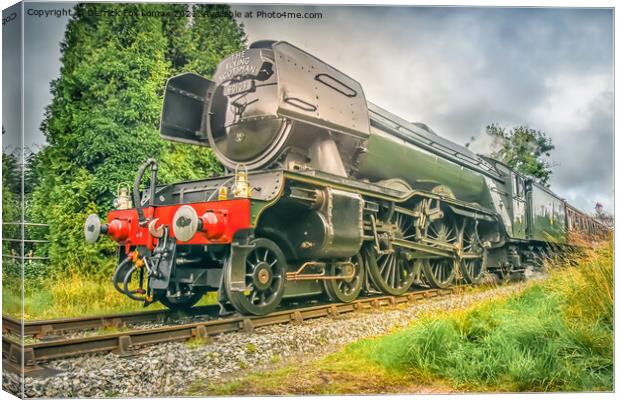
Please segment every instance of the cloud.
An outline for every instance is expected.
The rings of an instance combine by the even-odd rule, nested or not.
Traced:
[[[613,15],[611,10],[597,9],[486,8],[360,7],[320,7],[324,19],[317,21],[266,21],[243,19],[250,40],[268,38],[292,42],[360,81],[368,99],[408,120],[425,122],[441,135],[460,144],[466,144],[472,136],[477,137],[472,146],[475,151],[488,152],[489,141],[484,132],[485,126],[493,122],[509,128],[521,124],[545,131],[557,147],[550,160],[556,165],[551,180],[552,189],[586,211],[591,211],[596,200],[602,202],[609,211],[613,208],[613,43],[612,39]],[[267,8],[247,5],[246,9]]]
[[[2,114],[2,125],[6,131],[2,138],[3,152],[11,153],[21,148],[20,125],[21,127],[21,101],[20,90],[21,74],[20,53],[18,45],[21,29],[21,25],[19,17],[15,17],[11,22],[7,22],[3,27],[2,44],[2,83],[3,91]],[[11,7],[3,10],[3,18],[10,18],[13,13],[20,15],[20,5],[14,5]]]
[[[552,138],[556,148],[551,157],[556,166],[551,181],[552,189],[584,210],[591,211],[593,202],[601,201],[609,211],[613,208],[613,13],[612,9],[414,7],[335,7],[232,5],[233,9],[244,11],[268,10],[314,12],[322,12],[322,19],[275,19],[241,18],[250,41],[262,39],[286,40],[321,58],[360,82],[368,99],[408,120],[426,123],[442,136],[461,144],[468,142],[472,136],[478,137],[471,147],[482,152],[488,150],[488,139],[484,135],[484,127],[493,122],[508,127],[524,124],[544,131]],[[27,85],[32,113],[28,121],[27,135],[36,143],[44,138],[37,131],[45,105],[49,102],[49,81],[59,74],[59,44],[67,20],[51,18],[31,29],[33,55],[26,59],[26,70],[31,80]]]

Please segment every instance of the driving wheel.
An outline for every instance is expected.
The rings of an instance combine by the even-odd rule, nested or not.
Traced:
[[[462,249],[464,257],[461,261],[461,272],[466,283],[477,284],[481,282],[487,269],[487,253],[481,243],[476,225],[472,223],[469,223],[463,232],[463,247]]]
[[[454,282],[458,262],[452,258],[431,258],[423,261],[423,271],[427,282],[434,288],[447,288]],[[427,228],[426,237],[437,243],[443,243],[449,245],[458,242],[458,232],[455,225],[442,219],[434,220]]]

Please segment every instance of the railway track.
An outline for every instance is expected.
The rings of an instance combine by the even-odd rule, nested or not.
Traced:
[[[71,318],[44,320],[23,321],[9,316],[2,316],[2,330],[3,334],[9,334],[26,337],[32,337],[40,339],[44,339],[52,335],[57,335],[70,331],[95,329],[111,327],[120,328],[132,324],[136,324],[150,322],[158,322],[162,323],[179,319],[181,317],[207,316],[218,317],[219,305],[206,305],[194,307],[189,310],[181,311],[174,311],[166,309],[162,310],[152,310],[140,312]]]
[[[138,347],[173,341],[182,341],[194,338],[206,340],[211,336],[238,331],[252,332],[256,328],[277,324],[300,323],[305,320],[323,317],[332,317],[360,310],[373,309],[406,303],[410,303],[429,298],[448,295],[457,292],[459,288],[450,289],[432,289],[409,292],[401,296],[382,296],[361,298],[350,303],[330,303],[290,309],[275,312],[265,316],[235,316],[203,321],[141,329],[136,329],[101,335],[54,339],[25,344],[4,334],[2,341],[3,365],[11,372],[34,376],[47,371],[39,365],[51,360],[93,353],[114,352],[120,355],[130,355]],[[24,326],[24,333],[33,336],[79,329],[90,329],[106,326],[120,326],[131,323],[161,321],[175,313],[164,310],[150,312],[42,321],[27,321]],[[2,329],[8,332],[21,332],[20,321],[3,316],[3,323],[8,322]],[[192,315],[213,313],[215,306],[206,306],[192,310]]]

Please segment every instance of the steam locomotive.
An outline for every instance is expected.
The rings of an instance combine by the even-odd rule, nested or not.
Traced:
[[[84,229],[87,242],[94,242],[103,233],[119,243],[119,263],[111,281],[119,292],[146,304],[158,301],[173,309],[193,306],[207,291],[216,291],[222,308],[252,315],[270,314],[285,299],[327,296],[333,301],[351,302],[363,291],[399,295],[418,285],[445,289],[457,280],[477,284],[488,271],[501,277],[517,276],[538,263],[540,256],[551,244],[566,245],[571,232],[594,234],[604,227],[531,179],[510,169],[507,165],[444,139],[423,123],[410,123],[366,100],[360,83],[324,62],[287,42],[261,41],[221,61],[212,80],[188,72],[167,80],[159,134],[165,139],[211,148],[225,169],[224,176],[158,186],[156,160],[148,160],[139,168],[131,196],[128,189],[121,192],[104,225],[95,214],[88,217]],[[150,172],[150,186],[140,192],[141,179]]]

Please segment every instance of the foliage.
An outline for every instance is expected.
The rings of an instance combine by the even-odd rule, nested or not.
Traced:
[[[99,279],[108,276],[115,262],[115,244],[106,238],[94,246],[84,244],[82,228],[86,216],[92,212],[103,216],[108,211],[120,183],[132,182],[139,164],[149,157],[160,159],[159,176],[163,184],[182,179],[199,179],[219,171],[219,165],[209,149],[166,142],[159,138],[158,129],[164,84],[168,77],[186,70],[209,75],[222,57],[243,47],[243,32],[232,19],[226,18],[187,18],[188,6],[180,4],[99,4],[90,3],[76,5],[74,15],[68,24],[64,40],[61,44],[61,76],[51,83],[52,103],[48,106],[41,128],[47,138],[47,146],[28,161],[29,176],[35,188],[29,198],[28,217],[31,221],[49,224],[48,246],[40,250],[49,254],[55,272],[65,274],[72,270],[80,270]],[[171,12],[169,17],[134,17],[139,15]],[[107,12],[105,16],[92,16],[103,9]],[[199,6],[223,8],[227,6]]]
[[[17,194],[21,193],[21,175],[18,163],[18,154],[12,153],[2,152],[2,179],[3,189],[6,189],[8,192]]]
[[[17,153],[2,152],[2,223],[2,238],[11,239],[21,239],[21,231],[19,225],[7,224],[13,222],[19,222],[21,218],[21,172],[19,166]],[[13,307],[18,315],[21,310],[22,264],[19,259],[9,257],[21,255],[21,242],[13,242],[2,240],[2,285],[3,293],[12,290],[19,295],[9,300],[3,299],[3,310]],[[6,133],[3,126],[3,134]]]
[[[226,16],[230,10],[228,6],[219,5],[196,4],[194,8],[194,18],[191,39],[187,48],[187,64],[183,69],[207,76],[212,76],[219,61],[223,58],[242,49],[245,41],[245,35],[241,27],[237,25],[235,21]]]
[[[222,17],[230,9],[226,5],[216,5],[196,4],[192,9],[193,19],[191,27],[176,20],[167,23],[164,27],[169,39],[167,53],[172,66],[173,74],[192,72],[208,77],[212,76],[219,61],[229,55],[242,49],[245,41],[243,30],[232,19]],[[166,142],[165,149],[160,160],[161,170],[159,177],[163,183],[168,183],[181,180],[194,180],[221,173],[221,166],[210,149],[198,146],[192,146],[171,142]],[[189,12],[187,5],[176,5],[176,12]]]
[[[2,222],[18,222],[21,218],[20,196],[21,190],[21,176],[16,154],[2,152]],[[19,238],[19,227],[16,225],[10,225],[6,224],[2,226],[3,238],[11,238],[15,239]],[[4,254],[10,254],[12,249],[16,254],[19,250],[19,243],[10,243],[3,240],[2,249]]]
[[[165,150],[162,154],[159,160],[158,181],[162,183],[171,183],[186,180],[192,180],[203,179],[221,173],[222,169],[221,165],[213,153],[209,148],[189,145],[181,143],[168,142],[164,144]]]
[[[52,83],[53,102],[47,109],[42,127],[49,145],[38,155],[37,168],[41,173],[39,184],[32,196],[32,205],[29,212],[33,220],[49,223],[49,255],[55,264],[62,267],[77,266],[94,273],[101,270],[98,266],[115,250],[109,241],[94,247],[86,246],[82,237],[83,221],[89,213],[107,211],[117,185],[133,173],[141,160],[153,155],[157,156],[161,147],[156,132],[160,99],[157,92],[166,78],[167,66],[164,56],[165,39],[161,31],[161,22],[154,18],[141,18],[132,23],[132,18],[119,15],[98,19],[86,16],[87,8],[101,5],[76,5],[77,16],[69,22],[63,46],[61,77]],[[140,10],[140,5],[130,5],[136,11]],[[100,258],[97,250],[101,250],[104,257]],[[119,6],[105,5],[114,9]]]
[[[23,264],[16,260],[4,260],[3,264],[2,273],[3,281],[6,280],[9,288],[8,290],[13,290],[12,287],[21,287],[21,274],[23,268],[24,278],[24,283],[29,287],[36,288],[40,286],[44,280],[48,279],[48,268],[45,263],[37,260],[26,260]]]
[[[613,215],[604,210],[604,206],[600,203],[597,202],[595,206],[595,210],[594,217],[597,221],[609,227],[613,227],[614,223],[614,219]]]
[[[424,380],[445,379],[458,389],[517,391],[588,391],[611,390],[613,386],[613,269],[611,244],[581,258],[579,266],[565,268],[560,272],[553,272],[550,282],[534,285],[519,295],[502,302],[490,302],[463,312],[452,313],[440,318],[430,317],[400,333],[382,338],[371,358],[385,367]]]
[[[613,324],[613,305],[614,299],[613,272],[613,261],[614,253],[612,240],[608,239],[605,243],[594,250],[588,249],[576,254],[558,255],[547,264],[552,276],[546,286],[557,296],[561,302],[563,312],[572,324],[599,324],[610,329]]]
[[[550,156],[550,153],[555,147],[545,133],[539,130],[532,129],[526,126],[519,126],[508,131],[504,128],[496,124],[492,124],[486,127],[486,133],[492,137],[493,141],[491,156],[505,163],[516,171],[531,177],[537,178],[540,183],[548,186],[548,181],[551,174],[551,164],[544,158]]]

